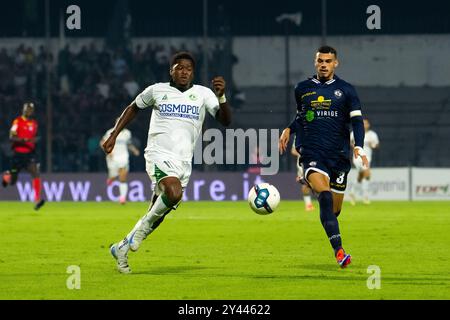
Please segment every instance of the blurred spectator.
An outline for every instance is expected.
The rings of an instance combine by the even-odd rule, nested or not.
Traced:
[[[99,144],[101,137],[101,135],[97,133],[99,132],[94,132],[88,139],[87,144],[88,156],[89,160],[88,167],[89,167],[88,171],[93,171],[91,172],[99,171],[101,168],[100,161],[103,161],[104,156],[103,151],[99,148]]]
[[[140,89],[138,84],[134,79],[133,75],[131,73],[127,73],[126,78],[125,76],[125,81],[123,85],[125,89],[128,94],[129,98],[133,99],[137,96],[139,89]]]
[[[113,72],[115,76],[120,77],[126,72],[128,68],[127,63],[124,57],[118,53],[115,53],[113,57],[112,65],[113,69]]]
[[[97,88],[98,92],[104,99],[108,99],[109,97],[110,89],[110,85],[106,77],[102,76],[100,80],[97,84]]]

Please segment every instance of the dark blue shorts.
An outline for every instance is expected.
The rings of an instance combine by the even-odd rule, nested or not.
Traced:
[[[344,193],[347,185],[347,177],[351,167],[351,163],[349,159],[341,156],[333,157],[326,157],[318,153],[313,153],[309,152],[301,155],[299,162],[303,168],[306,181],[308,181],[308,175],[315,171],[328,177],[330,182],[330,187],[333,192],[340,193]]]

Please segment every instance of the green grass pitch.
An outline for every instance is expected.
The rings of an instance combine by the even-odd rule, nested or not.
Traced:
[[[168,216],[164,222],[143,244],[138,253],[129,253],[129,263],[134,273],[127,275],[119,274],[107,247],[110,243],[120,240],[146,211],[147,203],[130,203],[124,206],[113,203],[48,203],[38,212],[33,211],[30,203],[0,202],[0,299],[148,299],[163,300],[186,299],[248,299],[252,300],[273,299],[289,300],[312,299],[450,299],[450,202],[373,202],[369,207],[361,204],[353,207],[346,203],[339,218],[344,247],[353,257],[353,263],[346,269],[339,269],[319,219],[319,212],[306,213],[302,202],[282,201],[278,210],[270,216],[258,216],[250,210],[246,202],[186,202]],[[80,266],[81,289],[69,290],[66,285],[69,274],[66,269],[72,265]],[[371,264],[380,267],[380,289],[367,289],[367,279],[372,275],[367,269]]]

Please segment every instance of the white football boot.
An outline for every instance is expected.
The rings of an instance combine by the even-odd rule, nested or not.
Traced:
[[[145,240],[147,236],[151,233],[150,230],[146,231],[142,225],[131,235],[129,243],[131,251],[136,252],[139,248],[143,240]]]
[[[128,251],[128,240],[125,238],[126,239],[116,244],[111,245],[110,247],[110,251],[113,257],[116,259],[117,263],[118,272],[128,274],[126,273],[131,273],[131,270],[128,264],[128,259],[127,255]]]

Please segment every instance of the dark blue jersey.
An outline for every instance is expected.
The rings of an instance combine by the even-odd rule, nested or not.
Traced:
[[[330,80],[322,83],[314,77],[308,79],[297,84],[295,88],[295,97],[297,105],[297,115],[293,122],[290,124],[291,132],[296,134],[296,148],[301,154],[313,152],[321,154],[328,157],[338,157],[343,156],[348,158],[350,150],[350,126],[353,120],[357,120],[359,130],[362,123],[361,103],[353,86],[336,76]],[[358,140],[356,145],[361,144],[361,138],[358,133]]]

